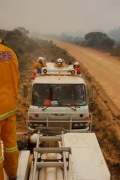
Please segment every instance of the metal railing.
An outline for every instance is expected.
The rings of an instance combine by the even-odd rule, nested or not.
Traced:
[[[34,116],[32,115],[36,113],[35,112],[29,112],[26,117],[26,122],[27,130],[29,126],[30,128],[30,122],[32,125],[32,123],[36,124],[35,123],[39,125],[43,123],[45,127],[51,127],[55,126],[54,127],[59,126],[63,127],[68,130],[72,131],[73,129],[73,131],[84,132],[91,132],[92,130],[92,115],[93,114],[89,113],[89,119],[88,121],[82,118],[78,118],[74,117],[73,118],[74,114],[81,114],[79,113],[74,112],[72,113],[68,112],[70,113],[50,112],[45,114],[44,112],[37,113],[35,114],[38,114],[40,118],[36,118],[36,119],[29,120],[29,116]],[[80,124],[87,124],[88,122],[88,126],[86,126],[86,127],[82,129],[83,128],[78,128],[78,129],[73,128],[73,124],[77,123]],[[58,114],[58,116],[55,116],[55,114]],[[54,115],[54,117],[50,116],[53,115]],[[66,118],[65,115],[68,115]],[[46,117],[43,117],[44,116]],[[56,123],[56,126],[55,125]]]
[[[67,175],[67,169],[69,169],[69,155],[71,152],[71,148],[67,147],[64,147],[64,144],[62,136],[44,136],[46,137],[42,136],[43,137],[39,136],[38,136],[36,148],[34,148],[34,158],[33,156],[34,162],[33,175],[32,180],[35,180],[36,178],[36,173],[37,169],[52,167],[56,168],[58,167],[62,169],[63,170],[63,174],[64,180],[68,180]],[[39,147],[39,145],[41,141],[49,141],[47,142],[52,141],[61,141],[63,146],[61,147]],[[38,157],[42,157],[40,156],[45,153],[60,153],[62,156],[62,158],[58,159],[46,159],[48,158],[43,159],[43,158],[41,159],[39,158],[39,163],[38,161]],[[68,154],[67,159],[66,157],[66,153],[65,155],[66,151]]]

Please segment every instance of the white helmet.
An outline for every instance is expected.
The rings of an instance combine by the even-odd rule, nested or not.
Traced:
[[[74,64],[75,66],[79,66],[79,62],[75,62]]]
[[[57,58],[57,63],[62,63],[63,61],[60,57],[58,60]]]
[[[38,61],[43,62],[44,60],[44,58],[43,57],[39,57],[38,60]]]

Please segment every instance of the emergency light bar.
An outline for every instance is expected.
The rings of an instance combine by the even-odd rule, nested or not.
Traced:
[[[42,74],[59,74],[63,75],[61,74],[66,75],[70,75],[73,74],[71,75],[77,74],[75,70],[73,69],[64,69],[66,68],[62,69],[51,69],[43,68],[42,70]]]

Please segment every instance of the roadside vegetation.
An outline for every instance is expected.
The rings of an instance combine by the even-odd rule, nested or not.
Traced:
[[[104,51],[111,53],[111,55],[116,56],[120,56],[120,42],[118,42],[111,38],[106,34],[101,32],[90,32],[86,34],[85,34],[84,38],[78,37],[71,37],[70,35],[64,34],[65,35],[61,36],[61,40],[71,43],[76,44],[81,46],[92,47],[92,48]]]
[[[67,42],[75,44],[82,46],[91,47],[100,50],[105,51],[111,53],[111,55],[116,56],[120,56],[120,42],[115,40],[111,38],[106,34],[101,32],[90,32],[84,35],[86,36],[82,37],[72,37],[72,36],[65,33],[59,36],[53,35],[44,35],[44,34],[39,36],[36,35],[37,38],[36,39],[34,35],[31,39],[30,36],[30,32],[23,27],[18,27],[11,31],[8,31],[0,29],[0,37],[2,37],[7,45],[14,49],[14,50],[18,56],[22,55],[27,52],[33,52],[38,48],[40,48],[40,43],[41,43],[39,39],[41,38],[42,43],[45,43],[45,40],[42,41],[43,38],[50,39],[58,39]],[[52,51],[52,48],[56,48],[52,45],[51,51],[54,52],[54,56],[55,58],[58,54],[55,53],[54,49]],[[65,51],[61,54],[64,54],[63,57],[68,54]],[[24,62],[21,59],[20,64]],[[71,62],[71,59],[70,60]]]
[[[68,54],[65,50],[59,48],[53,44],[52,45],[52,41],[45,40],[34,38],[29,37],[29,31],[27,30],[23,27],[19,27],[11,31],[1,30],[0,28],[0,37],[4,40],[4,44],[10,47],[14,50],[18,57],[19,65],[19,70],[21,71],[26,68],[29,62],[31,63],[37,60],[38,57],[41,56],[45,57],[46,61],[56,61],[59,57],[63,59],[65,59],[66,63],[70,63],[69,64],[75,61],[75,59]]]

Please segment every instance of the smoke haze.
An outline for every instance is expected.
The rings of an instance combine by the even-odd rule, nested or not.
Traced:
[[[108,30],[120,27],[120,19],[119,21],[120,13],[120,0],[0,0],[0,29],[11,30],[18,27],[24,27],[30,31],[36,31],[42,33],[46,33],[59,34],[68,31],[72,32],[79,31],[83,31],[88,32],[97,29],[108,31]]]

